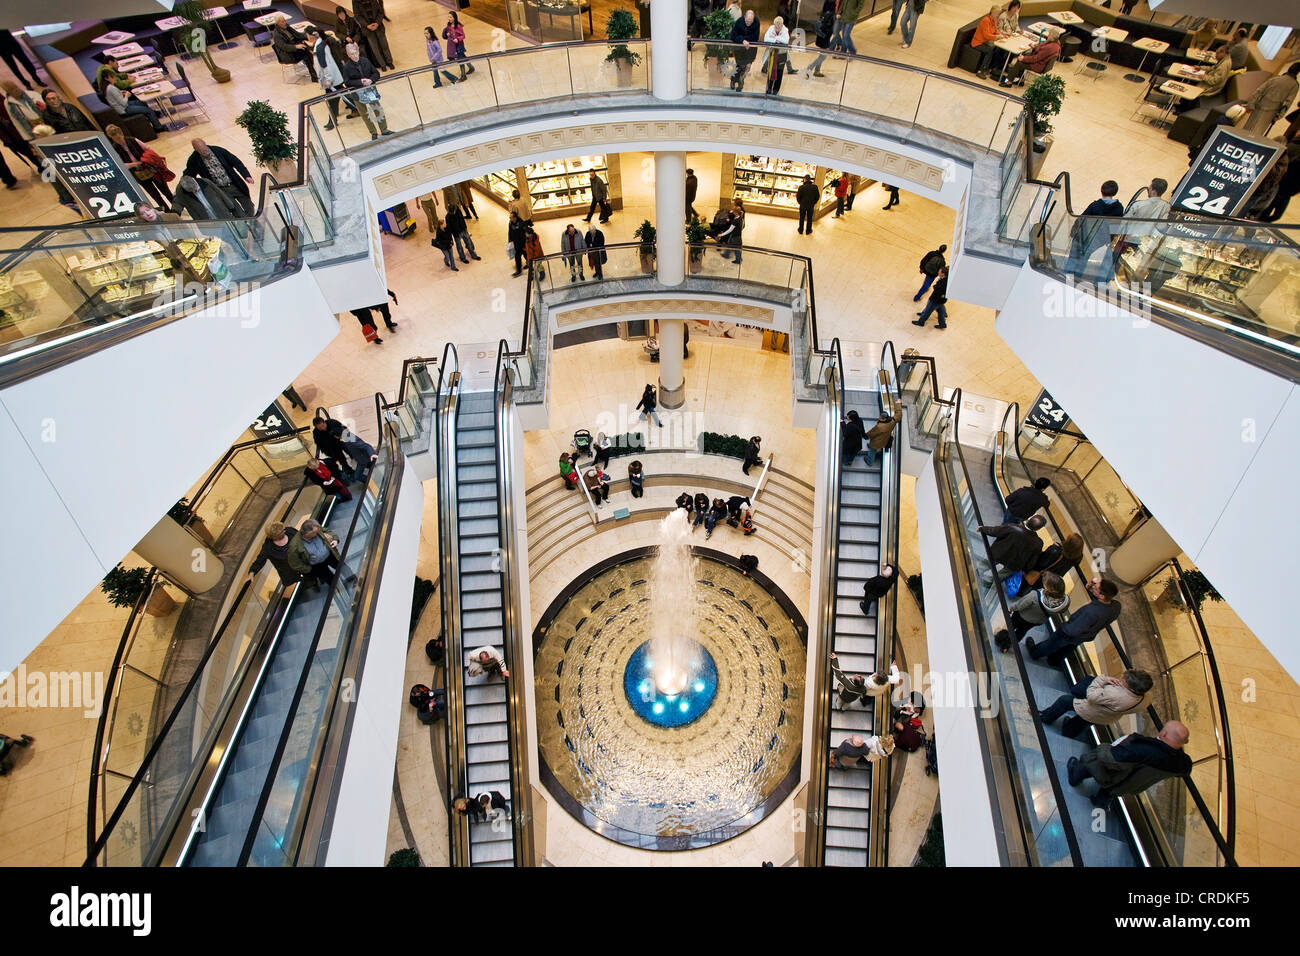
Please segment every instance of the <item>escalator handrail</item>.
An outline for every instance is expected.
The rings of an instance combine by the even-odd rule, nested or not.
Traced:
[[[1188,602],[1194,612],[1200,644],[1211,674],[1211,682],[1217,705],[1224,749],[1220,756],[1226,772],[1225,786],[1228,809],[1228,833],[1226,838],[1212,816],[1208,806],[1191,777],[1178,778],[1184,784],[1228,866],[1236,866],[1233,850],[1235,843],[1235,781],[1226,703],[1220,678],[1205,625],[1193,602]],[[1010,434],[1006,428],[1008,415],[1014,424],[1019,422],[1019,406],[1013,401],[1005,411],[1000,427],[1000,435],[1015,434],[1012,442],[1002,440],[998,444],[1004,449],[1012,450],[1023,473],[1030,475],[1019,448],[1020,427]],[[999,459],[996,450],[990,461],[990,477],[1000,498],[1005,501],[1001,484],[1011,485],[1006,480],[1005,467],[998,469]],[[1110,624],[1104,628],[1125,669],[1133,669],[1132,660]],[[1162,727],[1164,722],[1152,703],[1144,709],[1155,727]],[[1045,513],[1058,540],[1065,540],[1062,530],[1048,507]],[[1181,568],[1176,560],[1172,560],[1180,588],[1184,588]],[[1086,586],[1087,581],[1077,564],[1073,569],[1079,580]],[[1046,625],[1054,631],[1056,626],[1049,620]]]
[[[515,597],[522,583],[514,581],[516,570],[513,559],[515,540],[513,530],[516,525],[511,474],[512,462],[506,453],[512,449],[513,436],[506,436],[507,414],[513,403],[513,383],[510,361],[514,354],[503,337],[499,341],[494,383],[494,417],[497,433],[497,495],[500,549],[503,634],[503,654],[508,668],[512,668],[512,679],[507,682],[507,717],[506,721],[512,800],[512,821],[514,860],[517,866],[531,866],[533,861],[530,784],[526,774],[524,748],[526,737],[519,725],[525,704],[520,698],[523,670],[516,668],[514,650],[524,648],[522,610]]]
[[[93,793],[100,769],[102,740],[106,733],[106,725],[102,734],[97,727],[95,752],[92,756],[91,785],[92,797],[88,813],[88,854],[85,866],[92,867],[97,866],[96,859],[105,847],[109,836],[116,826],[157,755],[173,725],[179,717],[190,695],[201,681],[208,661],[219,645],[236,613],[240,609],[252,583],[245,581],[195,667],[194,671],[123,793],[115,809],[105,821],[104,829],[97,837],[94,833],[94,806]],[[280,581],[267,604],[267,609],[256,629],[257,637],[255,643],[261,642],[268,624],[277,617],[275,612],[284,590],[284,584]],[[290,514],[308,483],[305,477],[282,515],[282,519]],[[211,721],[214,726],[225,720],[225,713]],[[116,676],[111,674],[106,686],[115,687]],[[105,707],[100,719],[102,725],[109,709]],[[262,439],[255,442],[243,443],[244,447],[266,441]]]
[[[314,659],[324,628],[333,609],[333,598],[338,589],[345,566],[344,562],[363,508],[364,489],[351,517],[346,535],[340,538],[340,566],[325,593],[322,606],[294,696],[288,707],[284,726],[252,817],[253,824],[247,834],[236,865],[246,865],[259,829],[259,825],[270,797],[306,685],[314,664]],[[209,795],[214,795],[221,788],[229,763],[222,770],[223,779],[215,781]],[[390,468],[385,478],[385,491],[389,488],[395,469]],[[228,750],[233,753],[240,744],[233,740]],[[260,692],[260,686],[253,691],[254,699]],[[241,727],[238,736],[242,742],[243,731]],[[342,640],[346,635],[341,635],[340,648],[344,647]],[[354,615],[349,621],[349,625],[356,619]],[[318,736],[317,741],[323,741],[323,737]],[[362,570],[359,565],[354,571]]]
[[[1044,766],[1053,792],[1073,866],[1083,866],[1082,856],[1056,769],[1050,757],[1050,752],[1040,716],[1036,708],[1030,705],[1029,709],[1044,762]],[[960,467],[967,486],[978,527],[986,526],[981,514],[974,484],[959,440],[962,391],[959,387],[954,389],[951,401],[953,413],[951,420],[951,444],[956,450]],[[1004,589],[996,582],[996,565],[992,558],[987,536],[980,534],[984,555],[995,575],[994,589],[1005,620],[1009,625],[1011,617]],[[1023,658],[1017,644],[1014,656],[1023,687],[1031,686]],[[981,633],[977,641],[987,658],[987,643]]]

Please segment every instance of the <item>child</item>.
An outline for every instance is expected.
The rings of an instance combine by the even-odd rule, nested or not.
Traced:
[[[752,512],[747,508],[744,512],[741,522],[740,527],[744,535],[747,536],[754,534],[756,530],[752,518]]]

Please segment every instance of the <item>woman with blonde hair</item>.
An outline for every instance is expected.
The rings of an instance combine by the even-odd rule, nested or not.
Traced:
[[[979,21],[971,41],[971,48],[979,53],[979,58],[976,74],[979,78],[987,78],[996,50],[995,42],[999,36],[998,20],[1002,11],[1000,6],[995,5],[990,8],[989,13]]]

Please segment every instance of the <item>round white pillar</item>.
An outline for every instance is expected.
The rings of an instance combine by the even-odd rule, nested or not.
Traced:
[[[686,0],[663,0],[650,4],[651,30],[651,93],[656,98],[666,100],[677,100],[686,96],[688,71],[687,30],[687,12],[689,4]]]
[[[664,408],[673,409],[683,407],[684,401],[684,320],[662,319],[659,323],[659,349],[660,359],[659,402]]]
[[[164,516],[132,550],[194,595],[203,593],[220,583],[224,570],[224,564],[218,556],[187,532],[172,517]]]
[[[684,227],[686,154],[682,152],[655,152],[654,157],[655,180],[656,242],[658,276],[660,284],[670,287],[681,285],[685,276],[685,240]]]
[[[1114,577],[1128,584],[1135,584],[1143,580],[1154,571],[1181,553],[1180,547],[1155,519],[1148,519],[1118,545],[1110,555],[1110,569]]]

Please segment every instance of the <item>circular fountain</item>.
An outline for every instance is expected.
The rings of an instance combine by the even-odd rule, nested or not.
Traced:
[[[576,819],[610,839],[647,849],[686,849],[712,844],[741,833],[777,806],[797,784],[803,704],[806,628],[797,610],[765,577],[743,575],[732,556],[693,547],[686,512],[677,509],[660,523],[660,546],[627,552],[596,566],[567,588],[543,616],[534,634],[536,709],[542,783]]]

